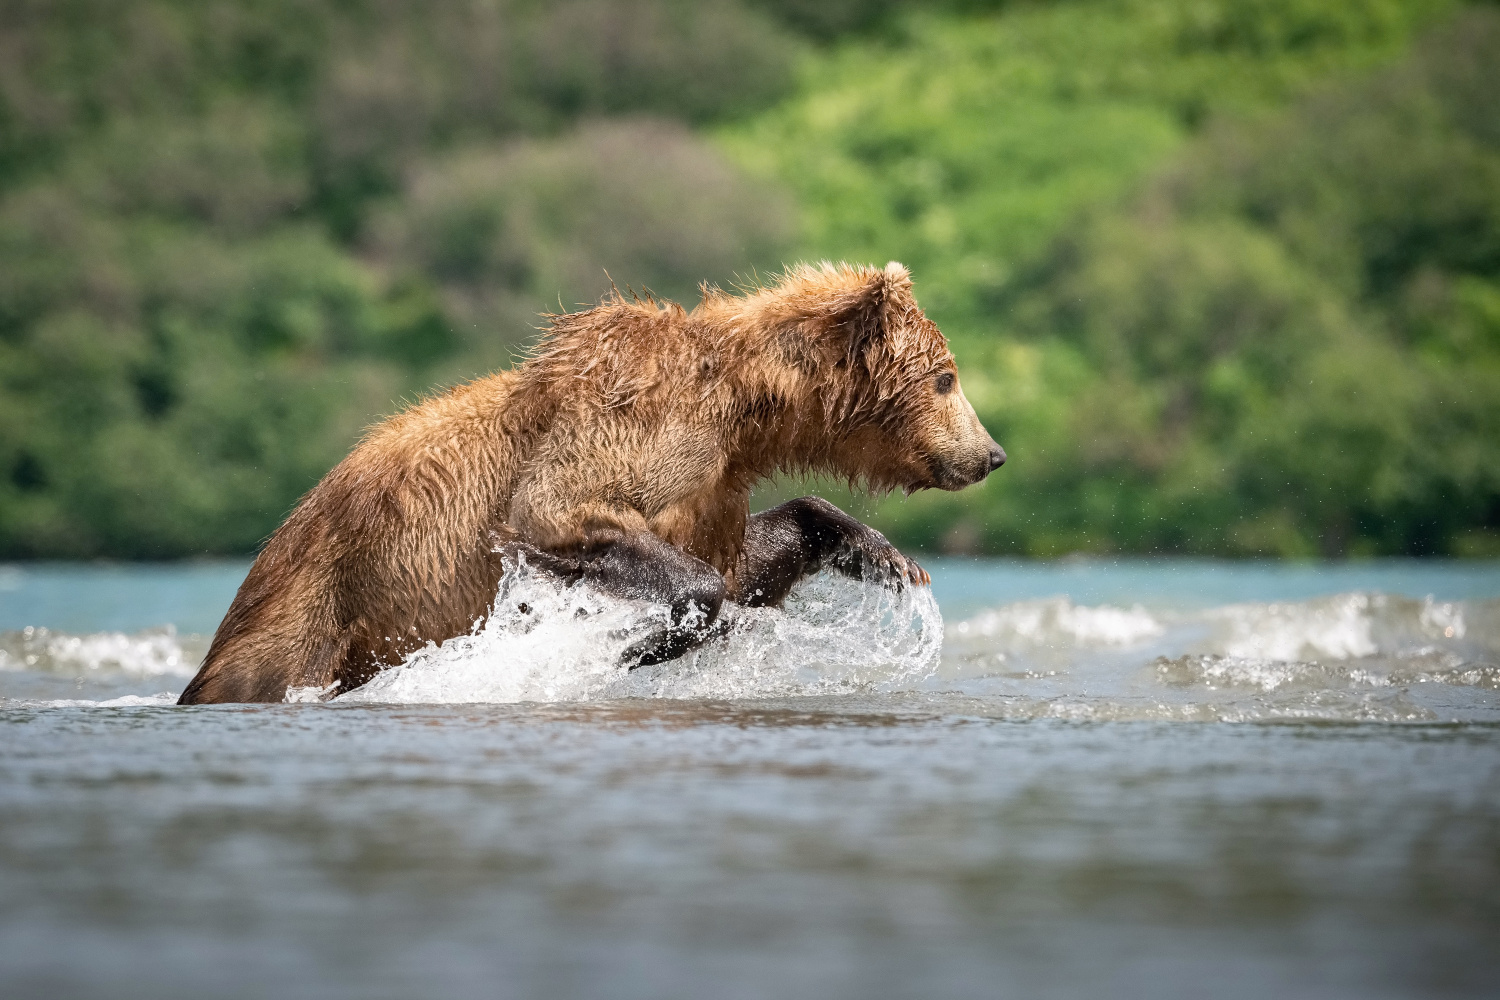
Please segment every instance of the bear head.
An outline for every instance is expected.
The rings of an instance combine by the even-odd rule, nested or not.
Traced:
[[[792,269],[778,286],[783,324],[792,354],[803,371],[814,411],[821,407],[826,449],[819,464],[877,488],[958,490],[982,480],[1005,461],[1005,451],[989,436],[963,392],[954,359],[943,335],[916,303],[908,271],[893,261],[882,269],[829,264]]]

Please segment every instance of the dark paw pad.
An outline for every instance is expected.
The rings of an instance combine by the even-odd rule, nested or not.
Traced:
[[[620,655],[619,663],[629,671],[678,658],[698,644],[702,636],[690,630],[676,627],[658,626],[630,644]]]

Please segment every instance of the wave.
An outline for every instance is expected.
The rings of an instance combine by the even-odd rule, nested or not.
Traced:
[[[72,699],[0,698],[0,707],[12,708],[163,708],[175,706],[179,695],[171,692],[162,692],[151,695],[123,695],[118,697],[102,699]]]
[[[1066,598],[1027,602],[986,611],[950,627],[939,676],[950,688],[990,698],[992,713],[1011,718],[1261,721],[1301,719],[1399,722],[1500,719],[1500,601],[1444,602],[1356,592],[1297,602],[1244,603],[1197,611],[1074,605]]]
[[[491,616],[471,633],[417,651],[358,690],[292,689],[287,701],[356,704],[583,702],[628,699],[740,700],[870,696],[887,705],[911,699],[946,712],[1012,719],[1259,720],[1500,720],[1500,600],[1443,602],[1359,591],[1293,602],[1242,603],[1201,610],[1142,603],[1086,606],[1063,596],[1004,604],[946,625],[929,589],[896,591],[827,574],[801,583],[779,610],[726,607],[723,633],[679,660],[630,671],[620,664],[623,651],[667,614],[663,606],[614,598],[583,584],[563,585],[522,565],[502,578]],[[162,680],[192,675],[207,643],[164,629],[74,636],[35,628],[0,635],[0,702],[127,707],[168,704],[172,696],[156,693]],[[98,701],[79,700],[84,686]]]
[[[109,632],[75,635],[34,627],[0,633],[0,671],[30,671],[77,677],[92,675],[123,675],[137,677],[192,677],[207,648],[206,640],[199,636],[180,636],[171,625],[135,633]]]
[[[1306,602],[1234,605],[1217,610],[1206,617],[1220,627],[1215,651],[1227,656],[1251,659],[1292,660],[1318,658],[1345,659],[1411,651],[1434,642],[1463,641],[1468,632],[1463,604],[1436,602],[1429,598],[1421,602],[1379,594],[1351,593]]]
[[[1236,658],[1287,661],[1318,658],[1343,659],[1389,654],[1409,654],[1440,645],[1469,645],[1490,653],[1500,652],[1500,601],[1442,602],[1356,592],[1298,602],[1233,604],[1198,612],[1150,611],[1143,607],[1077,606],[1066,597],[1021,602],[986,611],[949,627],[950,641],[957,646],[1016,652],[1056,648],[1102,649],[1134,647],[1187,628],[1200,634],[1194,651]]]
[[[1074,605],[1066,596],[1047,599],[1022,602],[987,611],[955,625],[953,631],[959,639],[979,640],[983,644],[1009,648],[1064,643],[1081,646],[1123,646],[1161,635],[1164,625],[1138,604],[1128,609],[1107,606],[1091,607]]]
[[[1275,691],[1397,687],[1418,684],[1439,684],[1500,690],[1500,665],[1468,662],[1458,655],[1430,649],[1416,656],[1392,658],[1368,657],[1345,661],[1283,661],[1212,655],[1188,655],[1175,658],[1158,658],[1153,665],[1157,677],[1162,683],[1179,687],[1244,688],[1267,692]]]

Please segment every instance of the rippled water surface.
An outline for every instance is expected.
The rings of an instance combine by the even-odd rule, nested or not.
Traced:
[[[782,611],[738,612],[728,634],[688,659],[626,674],[616,655],[658,611],[518,574],[503,582],[491,620],[471,635],[422,651],[357,692],[288,691],[288,705],[173,707],[245,566],[0,567],[0,996],[607,996],[611,997],[1330,996],[1494,995],[1500,979],[1500,565],[1387,563],[1292,567],[1182,562],[1032,564],[939,562],[932,590],[897,595],[836,579],[811,580]]]

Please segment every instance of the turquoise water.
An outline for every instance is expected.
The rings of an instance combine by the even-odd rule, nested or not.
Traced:
[[[1142,599],[1193,607],[1257,600],[1299,600],[1351,591],[1381,592],[1416,598],[1431,595],[1441,600],[1500,598],[1500,563],[1386,560],[1336,564],[1225,562],[1202,560],[1067,560],[1047,563],[1001,560],[936,559],[923,562],[934,571],[934,595],[950,618],[1002,603],[1066,594],[1081,604],[1132,604]],[[248,561],[227,560],[177,564],[0,564],[0,631],[39,625],[62,631],[138,630],[169,624],[184,632],[211,634],[248,568]]]
[[[741,616],[727,639],[696,657],[627,676],[613,671],[610,642],[646,610],[520,576],[504,583],[491,627],[415,657],[364,690],[325,702],[178,709],[170,703],[190,674],[245,565],[0,567],[0,996],[1028,997],[1376,997],[1493,995],[1500,978],[1500,565],[1398,562],[1297,566],[1147,561],[1042,564],[938,561],[932,594],[889,595],[832,579],[813,581],[780,613]]]

